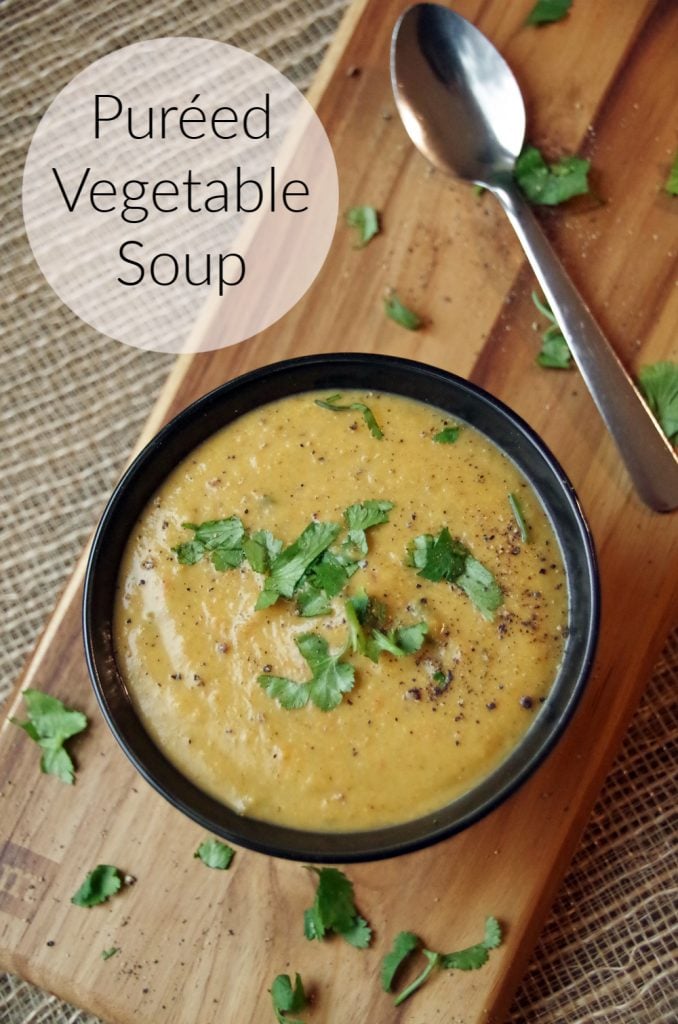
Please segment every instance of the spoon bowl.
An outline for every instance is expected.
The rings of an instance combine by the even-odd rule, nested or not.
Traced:
[[[501,204],[515,230],[585,382],[619,450],[639,497],[656,512],[678,509],[678,458],[553,250],[515,180],[513,167],[523,145],[525,133],[525,110],[520,89],[508,65],[487,38],[472,24],[445,6],[423,2],[406,10],[394,28],[391,55],[391,79],[397,107],[410,138],[427,159],[441,170],[489,189]]]

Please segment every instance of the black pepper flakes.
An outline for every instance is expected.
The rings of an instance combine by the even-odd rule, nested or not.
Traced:
[[[533,698],[528,695],[524,695],[519,698],[519,703],[522,708],[529,710],[533,707]]]

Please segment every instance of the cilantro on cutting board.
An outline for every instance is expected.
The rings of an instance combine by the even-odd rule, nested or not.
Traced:
[[[367,921],[361,917],[355,907],[353,885],[343,872],[334,868],[321,868],[308,867],[319,876],[314,904],[304,912],[304,935],[309,940],[323,940],[331,931],[339,935],[356,948],[363,949],[370,945],[372,933]]]
[[[222,841],[215,839],[207,839],[202,842],[194,854],[194,858],[198,858],[208,867],[221,870],[227,870],[230,866],[236,851]]]
[[[487,917],[485,925],[485,933],[482,941],[474,945],[452,953],[442,954],[425,948],[417,935],[411,932],[401,932],[396,936],[392,949],[383,959],[381,969],[381,981],[384,991],[390,992],[397,974],[401,967],[410,956],[417,951],[421,951],[427,962],[421,973],[408,985],[397,994],[394,1003],[397,1007],[418,990],[424,984],[435,969],[440,968],[447,970],[476,970],[483,966],[489,958],[489,951],[500,946],[502,939],[501,927],[495,917]]]
[[[564,157],[551,164],[547,164],[539,150],[533,146],[525,146],[515,163],[514,174],[516,181],[530,203],[537,205],[557,205],[566,201],[575,196],[589,193],[588,176],[590,161],[575,155]]]
[[[459,587],[471,600],[486,619],[493,620],[495,610],[503,603],[503,595],[499,585],[491,572],[470,554],[469,549],[459,541],[452,538],[448,528],[444,527],[436,536],[428,534],[418,536],[408,545],[407,564],[419,570],[418,575],[433,582],[446,581]]]
[[[120,870],[113,865],[100,864],[89,873],[80,887],[70,900],[77,906],[89,908],[107,901],[112,896],[120,890],[123,880]]]
[[[663,361],[653,364],[647,365],[641,368],[638,375],[639,384],[644,397],[667,437],[673,443],[678,442],[678,363],[670,361]]]
[[[74,764],[64,745],[65,741],[86,729],[88,723],[86,716],[81,712],[68,708],[58,699],[34,689],[25,689],[23,693],[28,715],[28,720],[23,723],[11,717],[10,722],[25,731],[29,737],[39,745],[42,751],[40,763],[42,773],[54,775],[67,784],[74,784]]]
[[[343,695],[351,690],[354,684],[354,669],[352,665],[341,661],[344,649],[334,655],[330,653],[327,641],[322,637],[313,633],[307,633],[295,638],[296,645],[309,666],[311,673],[311,678],[303,682],[268,674],[261,674],[258,678],[259,683],[267,694],[278,701],[285,708],[289,710],[302,708],[310,701],[323,711],[330,711],[342,701]]]
[[[335,412],[352,411],[357,411],[362,413],[365,422],[373,436],[377,439],[382,439],[384,435],[376,420],[375,416],[369,407],[365,404],[358,401],[343,405],[339,404],[342,397],[341,393],[336,393],[329,396],[325,399],[316,399],[315,404],[324,409]]]
[[[275,1016],[279,1024],[303,1024],[299,1020],[286,1016],[287,1013],[296,1013],[304,1009],[307,1004],[307,999],[300,974],[296,973],[294,987],[288,974],[279,975],[275,978],[270,990]]]
[[[551,324],[542,335],[542,347],[535,361],[544,368],[569,369],[572,364],[572,356],[564,336],[561,331],[556,319],[547,303],[539,298],[537,294],[533,291],[531,295],[534,305]]]
[[[375,207],[368,205],[361,205],[349,209],[346,214],[346,221],[350,227],[357,229],[358,237],[356,248],[362,248],[370,242],[380,231],[379,214]]]
[[[421,317],[403,304],[395,291],[391,291],[384,300],[384,306],[387,316],[395,322],[406,329],[412,331],[417,330],[421,327],[423,322]]]
[[[526,20],[526,24],[536,26],[561,20],[567,15],[572,5],[572,0],[537,0]]]
[[[678,153],[677,151],[664,186],[665,191],[670,195],[674,196],[678,196]]]

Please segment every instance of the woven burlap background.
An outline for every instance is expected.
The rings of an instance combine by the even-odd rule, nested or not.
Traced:
[[[243,46],[274,64],[301,87],[308,85],[346,5],[346,0],[11,0],[0,7],[0,52],[3,62],[0,152],[1,240],[4,251],[0,356],[3,571],[0,577],[0,617],[5,638],[0,649],[0,700],[4,699],[93,524],[170,367],[170,357],[128,349],[98,335],[68,311],[45,284],[33,260],[23,232],[20,203],[21,173],[31,135],[50,100],[78,70],[113,49],[146,37],[183,34],[209,37]],[[666,648],[562,888],[510,1014],[509,1024],[592,1024],[659,1024],[675,1020],[678,974],[670,936],[675,920],[675,779],[677,718],[673,698],[678,670],[678,634]],[[0,977],[0,1024],[95,1024],[95,1019],[10,976]]]

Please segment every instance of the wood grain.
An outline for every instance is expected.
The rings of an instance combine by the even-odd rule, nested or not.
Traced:
[[[312,901],[313,883],[302,867],[240,850],[229,873],[210,872],[192,858],[203,833],[158,797],[131,769],[99,716],[85,673],[79,624],[80,564],[27,668],[22,684],[45,689],[86,710],[92,725],[73,745],[80,769],[74,789],[38,774],[35,748],[5,720],[0,733],[0,960],[4,966],[117,1024],[199,1021],[203,1024],[272,1019],[267,989],[276,973],[299,970],[315,994],[308,1021],[349,1024],[359,1020],[478,1024],[501,1019],[675,613],[678,575],[678,518],[653,515],[639,503],[577,373],[543,371],[533,361],[539,344],[530,292],[534,282],[510,229],[492,200],[431,171],[412,148],[395,116],[388,78],[388,41],[404,0],[363,0],[353,5],[312,94],[336,150],[343,207],[371,201],[382,211],[383,235],[358,252],[342,224],[318,280],[293,311],[258,337],[233,348],[179,360],[144,435],[200,394],[241,372],[290,355],[355,349],[411,356],[470,377],[512,405],[542,435],[571,477],[589,517],[600,557],[604,609],[599,650],[590,686],[565,738],[530,782],[491,817],[444,844],[403,858],[350,868],[360,908],[376,929],[374,947],[361,953],[338,941],[308,944],[301,935],[301,912]],[[669,1],[577,4],[565,22],[538,30],[522,27],[529,1],[458,0],[454,9],[475,21],[504,53],[525,91],[531,138],[553,155],[582,148],[593,159],[597,200],[583,199],[542,215],[548,234],[628,367],[676,356],[678,204],[660,191],[677,144],[675,58],[678,47],[678,7]],[[445,949],[477,940],[487,913],[497,914],[506,926],[506,943],[480,972],[437,977],[398,1012],[377,984],[380,959],[400,929],[416,929],[431,947]],[[85,912],[68,902],[87,871],[98,862],[115,863],[139,880],[107,905]],[[381,298],[389,286],[428,319],[425,329],[412,335],[384,318]],[[114,944],[121,952],[104,963],[99,953]],[[22,714],[18,689],[8,714]]]

